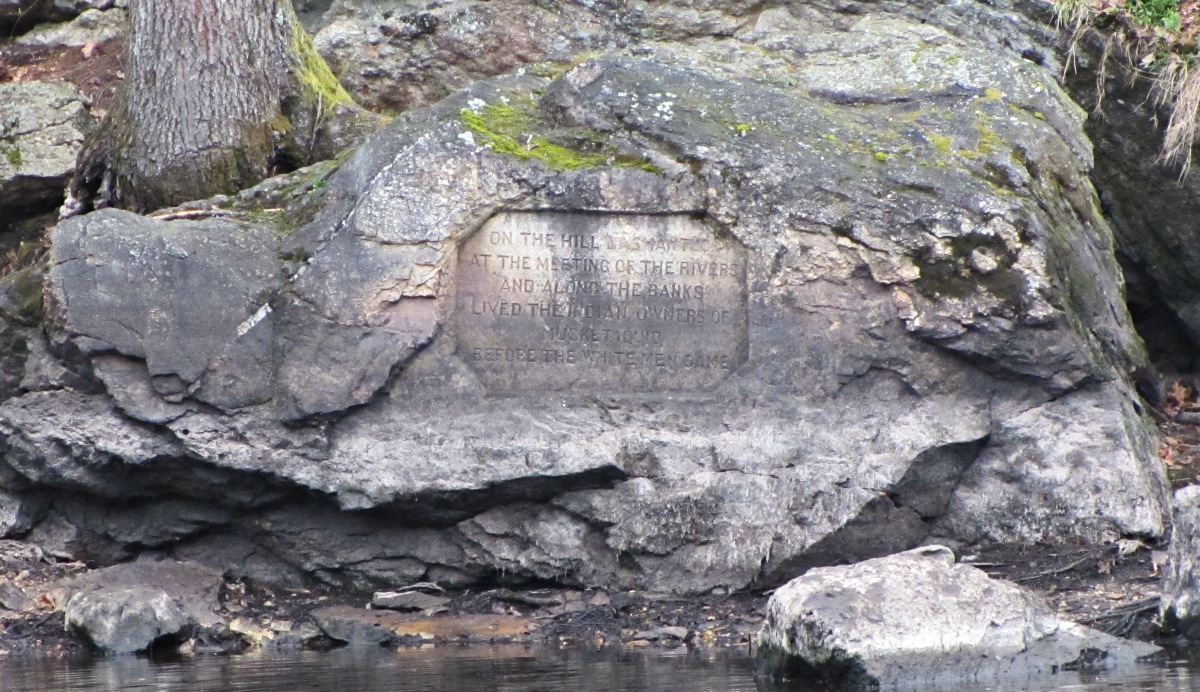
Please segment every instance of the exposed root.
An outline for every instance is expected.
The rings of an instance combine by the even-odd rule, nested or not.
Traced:
[[[1190,168],[1194,146],[1200,126],[1200,70],[1196,69],[1185,60],[1171,60],[1157,75],[1155,85],[1160,105],[1170,105],[1171,113],[1165,134],[1160,158],[1165,162],[1182,166],[1181,178]]]

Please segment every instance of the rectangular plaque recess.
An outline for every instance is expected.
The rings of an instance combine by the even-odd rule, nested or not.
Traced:
[[[457,352],[489,390],[499,392],[564,391],[588,392],[678,392],[710,390],[745,361],[747,332],[746,251],[735,239],[716,237],[704,221],[685,215],[592,214],[556,212],[505,212],[492,217],[461,246],[458,258],[455,313]]]

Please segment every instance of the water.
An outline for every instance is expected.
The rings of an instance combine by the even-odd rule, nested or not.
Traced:
[[[794,688],[755,685],[752,659],[743,652],[639,652],[530,649],[516,647],[443,647],[392,651],[376,649],[343,649],[325,653],[265,654],[234,656],[206,656],[162,662],[130,657],[106,659],[0,659],[0,690],[7,692],[195,691],[316,692],[540,692],[559,691],[582,692],[781,692]],[[1159,692],[1200,689],[1200,659],[1176,652],[1163,664],[1141,666],[1127,674],[1090,676],[1071,673],[1047,676],[1028,682],[981,686],[957,685],[954,690],[1000,692],[1013,690],[1140,691]]]

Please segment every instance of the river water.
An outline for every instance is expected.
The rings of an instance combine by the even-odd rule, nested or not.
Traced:
[[[718,651],[640,652],[531,649],[516,646],[385,650],[375,649],[342,649],[324,653],[260,654],[233,656],[204,656],[164,661],[130,657],[103,659],[0,659],[0,689],[5,692],[128,691],[383,692],[542,692],[559,691],[582,692],[774,692],[821,689],[812,687],[755,685],[752,659],[743,652]],[[1107,691],[1112,690],[1174,691],[1200,689],[1200,658],[1174,653],[1163,664],[1145,665],[1124,674],[1091,676],[1066,673],[1005,685],[957,685],[952,689],[964,691],[1051,690]]]

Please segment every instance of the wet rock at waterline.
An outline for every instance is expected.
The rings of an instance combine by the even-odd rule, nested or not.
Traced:
[[[903,551],[933,536],[975,538],[1023,527],[1071,502],[1070,517],[1018,538],[1049,541],[1115,535],[1162,536],[1167,496],[1152,434],[1124,375],[1146,359],[1125,311],[1109,233],[1087,180],[1090,155],[1079,112],[1041,66],[933,26],[876,16],[823,27],[787,74],[718,40],[590,60],[554,80],[523,73],[484,82],[427,109],[409,111],[378,133],[307,198],[322,200],[313,222],[295,230],[270,212],[168,221],[107,210],[64,222],[53,233],[47,351],[87,384],[26,393],[0,405],[3,483],[15,495],[70,489],[39,508],[27,535],[58,551],[112,561],[150,544],[242,576],[370,589],[427,581],[457,587],[492,578],[682,593],[734,589],[786,579],[804,568]],[[1089,448],[1089,467],[1102,478],[1123,477],[1119,504],[1105,482],[1066,488],[1075,458],[1059,441],[1092,437],[1121,433]],[[1014,488],[1039,488],[1012,518]],[[981,508],[967,523],[954,507]]]
[[[1172,537],[1165,566],[1160,605],[1160,614],[1167,629],[1178,631],[1190,639],[1200,638],[1200,565],[1196,563],[1200,538],[1200,486],[1192,485],[1175,491],[1173,499]]]
[[[940,546],[931,546],[843,567],[818,568],[776,590],[768,603],[766,619],[758,638],[759,675],[769,678],[837,681],[861,688],[923,688],[966,680],[981,682],[993,679],[1022,680],[1069,670],[1099,671],[1128,666],[1161,650],[1154,645],[1122,639],[1061,619],[1036,595],[1011,583],[993,579],[975,567],[955,563],[952,551]]]
[[[51,589],[50,600],[64,612],[66,626],[77,630],[99,651],[110,654],[128,654],[146,650],[165,637],[178,637],[190,628],[214,626],[221,622],[215,611],[219,606],[217,597],[222,575],[199,564],[169,561],[159,562],[140,561],[107,568],[65,580]]]

